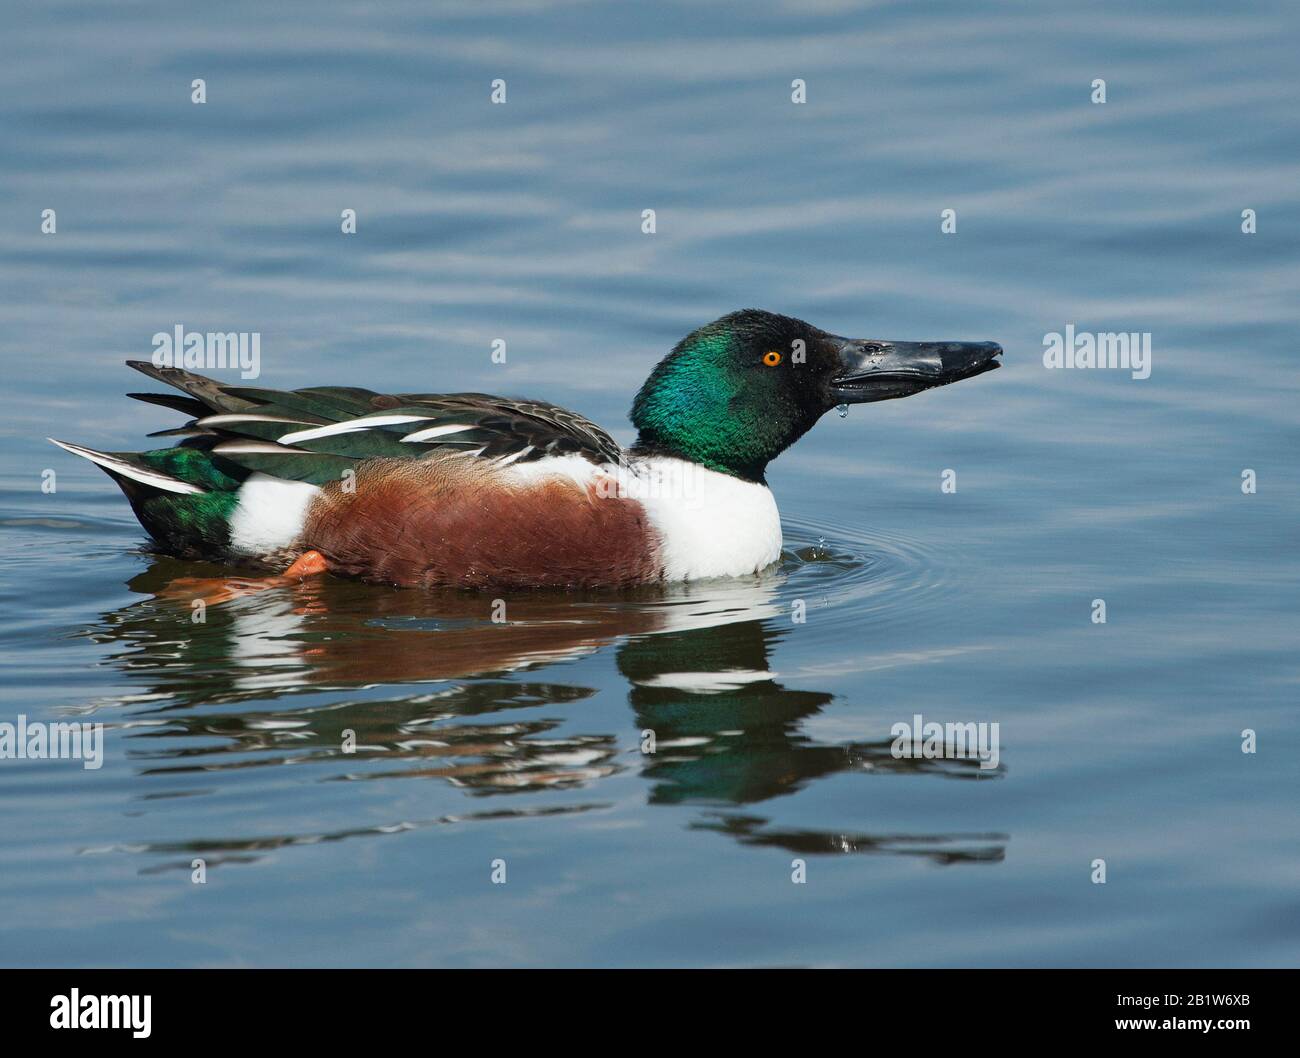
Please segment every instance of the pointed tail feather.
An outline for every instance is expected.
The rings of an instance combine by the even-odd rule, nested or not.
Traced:
[[[123,478],[160,491],[182,494],[204,493],[204,489],[133,461],[121,454],[103,453],[75,444],[47,438],[52,443],[68,452],[88,459],[116,478]]]
[[[230,394],[225,386],[213,379],[176,367],[158,366],[149,361],[127,360],[128,366],[152,378],[182,391],[211,411],[220,412],[236,412],[255,407],[255,402]]]
[[[191,397],[168,393],[158,393],[128,392],[127,397],[176,410],[195,418],[200,418],[210,413],[209,407],[202,402]]]

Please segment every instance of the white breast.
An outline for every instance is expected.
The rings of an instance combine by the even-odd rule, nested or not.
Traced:
[[[623,478],[623,493],[641,502],[662,540],[662,560],[667,580],[684,580],[752,574],[778,560],[783,545],[778,509],[770,488],[674,458],[652,457],[635,461],[633,476]]]
[[[685,460],[659,456],[634,459],[630,467],[596,466],[579,456],[565,456],[509,465],[507,472],[516,482],[531,483],[552,475],[564,476],[609,498],[639,501],[661,540],[661,560],[667,581],[750,575],[778,561],[783,543],[778,509],[769,487],[710,470]]]

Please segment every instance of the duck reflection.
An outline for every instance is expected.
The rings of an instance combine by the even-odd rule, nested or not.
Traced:
[[[234,769],[313,764],[329,782],[435,778],[478,798],[560,789],[600,790],[600,780],[627,769],[640,770],[651,804],[699,808],[689,826],[803,854],[859,852],[924,856],[938,863],[999,861],[1008,839],[1002,834],[875,834],[774,828],[751,808],[833,774],[928,774],[949,778],[988,778],[975,761],[894,759],[888,740],[828,744],[804,734],[804,721],[828,707],[832,694],[785,686],[768,666],[774,645],[788,630],[779,616],[782,571],[750,579],[606,594],[520,594],[497,600],[475,593],[390,591],[324,577],[244,596],[200,610],[176,587],[195,567],[159,557],[129,587],[150,597],[105,616],[90,636],[115,644],[115,663],[145,690],[113,703],[130,711],[130,754],[143,775],[181,777]],[[614,649],[617,669],[626,683],[636,729],[579,733],[582,705],[599,687],[556,680],[557,665],[605,649]],[[387,828],[150,847],[150,852],[207,852],[231,861],[258,850],[448,822],[441,817]],[[566,811],[549,805],[465,813],[455,819]],[[354,693],[401,686],[398,696]],[[530,679],[530,671],[544,668],[549,679]]]

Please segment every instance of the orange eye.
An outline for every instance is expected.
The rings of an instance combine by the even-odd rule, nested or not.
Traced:
[[[766,353],[763,358],[763,363],[769,367],[774,367],[779,365],[782,360],[782,354],[778,351],[773,350]]]

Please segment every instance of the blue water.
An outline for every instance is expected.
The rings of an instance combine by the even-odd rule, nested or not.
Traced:
[[[48,3],[12,9],[0,47],[0,274],[3,278],[0,720],[103,722],[105,763],[0,760],[0,963],[8,965],[1294,965],[1300,955],[1297,656],[1297,286],[1300,282],[1300,16],[1286,3],[610,4],[506,3],[111,5]],[[509,625],[492,625],[486,601],[325,581],[214,606],[203,625],[163,590],[173,578],[222,572],[153,555],[115,486],[96,469],[45,444],[46,435],[126,451],[179,417],[121,396],[151,386],[121,365],[171,329],[261,332],[261,385],[520,393],[569,405],[631,440],[624,412],[649,367],[682,335],[726,310],[762,306],[856,337],[997,339],[1005,369],[946,389],[829,416],[770,470],[788,538],[783,564],[762,577],[653,594],[508,597]],[[1001,764],[894,758],[889,728],[920,713],[928,720],[999,724]],[[1045,334],[1079,330],[1151,332],[1152,374],[1044,368]],[[340,233],[341,210],[357,210],[357,234]]]

